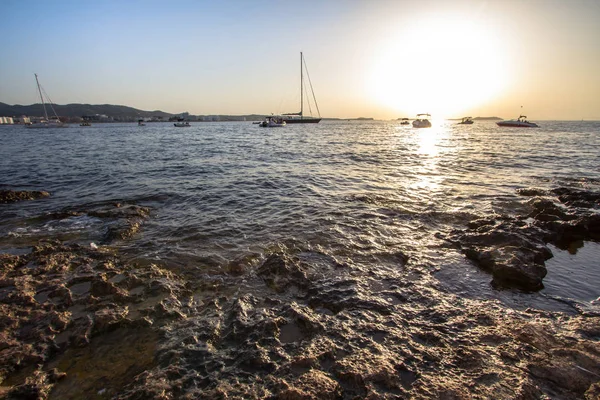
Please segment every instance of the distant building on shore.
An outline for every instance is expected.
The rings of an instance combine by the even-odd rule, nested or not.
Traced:
[[[19,117],[13,117],[14,123],[17,124],[30,124],[31,122],[30,118],[27,116],[23,115]]]
[[[14,124],[14,122],[13,117],[0,117],[0,124],[3,125],[10,125]]]

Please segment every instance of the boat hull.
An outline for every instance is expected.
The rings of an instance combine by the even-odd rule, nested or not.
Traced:
[[[413,121],[413,124],[412,124],[414,128],[429,128],[432,126],[431,122],[427,121]]]
[[[532,128],[539,127],[537,124],[533,123],[527,123],[515,121],[500,121],[502,122],[497,122],[497,125],[503,127],[515,127],[528,128]]]
[[[285,127],[286,125],[286,123],[285,122],[281,123],[269,122],[263,122],[258,125],[261,127],[272,128]]]
[[[66,128],[69,126],[66,124],[32,124],[30,125],[26,125],[26,128],[31,129],[49,129],[62,128]]]
[[[293,118],[289,119],[285,119],[286,124],[300,124],[315,123],[319,123],[321,120],[321,118]]]

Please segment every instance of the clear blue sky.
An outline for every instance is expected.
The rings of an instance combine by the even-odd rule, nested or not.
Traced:
[[[0,101],[9,104],[31,104],[38,101],[33,73],[37,73],[45,89],[55,103],[123,104],[142,109],[199,114],[220,114],[275,113],[297,111],[299,99],[299,52],[304,52],[321,112],[324,116],[393,118],[434,111],[438,116],[483,115],[517,116],[522,104],[532,119],[600,119],[600,2],[596,0],[572,0],[493,1],[489,0],[433,1],[393,0],[357,1],[51,1],[3,0],[0,15],[0,32],[3,42],[0,64]]]

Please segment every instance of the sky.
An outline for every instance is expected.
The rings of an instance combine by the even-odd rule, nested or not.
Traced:
[[[2,53],[0,60],[0,102],[11,104],[31,104],[39,102],[34,73],[54,103],[121,104],[141,109],[201,115],[227,114],[234,115],[298,112],[300,107],[300,51],[303,55],[322,117],[392,119],[430,112],[434,118],[450,118],[468,115],[513,118],[523,113],[531,120],[600,120],[600,0],[381,0],[223,1],[83,0],[0,0],[0,33]]]

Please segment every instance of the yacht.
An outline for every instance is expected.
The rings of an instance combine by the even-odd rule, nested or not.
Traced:
[[[268,128],[277,127],[282,127],[286,126],[286,122],[282,117],[268,116],[270,117],[266,117],[264,121],[263,121],[258,125],[261,127],[270,127]]]
[[[427,113],[421,113],[423,114],[418,114],[416,119],[412,122],[413,127],[416,128],[428,128],[432,126],[432,125],[429,119],[431,115]]]
[[[46,106],[46,101],[45,97],[48,97],[44,90],[45,98],[42,94],[42,89],[40,84],[38,78],[37,74],[34,74],[38,90],[42,104],[45,118],[38,123],[32,123],[26,124],[26,128],[43,128],[41,129],[50,128],[64,128],[69,126],[62,122],[59,118],[49,98],[48,99],[48,104],[54,113],[54,117],[49,117]]]
[[[301,51],[300,56],[300,112],[294,113],[287,113],[283,114],[283,119],[288,124],[295,124],[318,123],[322,120],[313,89],[303,56]],[[314,105],[319,116],[318,117],[308,116],[304,116],[304,95],[305,91],[304,76],[305,69],[313,99]],[[307,105],[309,106],[309,110],[312,110],[310,99],[307,95]],[[307,89],[306,92],[308,94]]]
[[[527,116],[521,115],[520,115],[518,119],[508,120],[501,121],[496,123],[498,126],[507,127],[540,127],[536,123],[530,122],[526,120]]]

